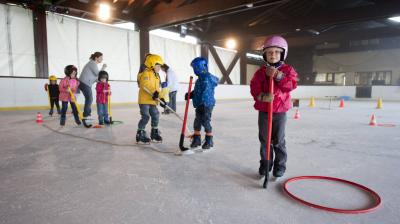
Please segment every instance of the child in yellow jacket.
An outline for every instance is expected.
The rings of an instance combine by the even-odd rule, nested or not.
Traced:
[[[150,54],[146,57],[145,63],[144,63],[146,67],[144,71],[138,74],[137,80],[140,88],[139,93],[139,98],[138,100],[140,109],[141,119],[138,124],[138,128],[136,136],[136,143],[149,143],[151,140],[155,142],[162,142],[162,138],[158,129],[159,117],[159,112],[157,108],[159,101],[161,101],[160,105],[164,108],[166,104],[164,98],[160,93],[161,91],[160,85],[161,83],[159,73],[161,67],[164,63],[162,58],[158,55]],[[150,139],[147,135],[145,130],[146,126],[150,119],[151,117],[151,132]]]

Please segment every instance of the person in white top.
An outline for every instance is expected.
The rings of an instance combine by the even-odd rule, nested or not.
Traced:
[[[169,100],[168,106],[176,112],[176,96],[179,86],[179,82],[177,76],[173,70],[166,64],[165,64],[161,66],[161,68],[166,74],[166,80],[168,84],[169,92],[169,96],[170,102]],[[167,108],[164,113],[165,114],[167,114],[171,112]]]

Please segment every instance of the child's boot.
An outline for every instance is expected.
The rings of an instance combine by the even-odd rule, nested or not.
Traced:
[[[201,135],[199,134],[194,134],[192,140],[192,144],[191,142],[190,148],[194,149],[199,147],[200,145],[201,147]]]
[[[138,130],[136,136],[136,142],[139,143],[146,144],[150,143],[150,138],[148,138],[146,133],[145,130]]]
[[[213,136],[208,134],[207,136],[206,134],[204,145],[203,143],[202,149],[206,151],[206,150],[210,150],[213,149]]]
[[[267,160],[263,159],[261,160],[260,161],[259,174],[262,176],[266,175],[267,170],[266,166],[267,168]],[[272,162],[269,163],[268,171],[269,173],[272,169],[272,166],[273,168]]]
[[[61,126],[65,126],[66,120],[65,118],[61,118],[60,120],[60,124]]]
[[[259,175],[264,176],[265,176],[267,172],[266,165],[267,167],[267,163],[266,160],[260,160]]]
[[[152,128],[151,133],[151,140],[155,142],[162,142],[162,136],[161,138],[160,133],[158,129],[156,128]]]
[[[106,125],[110,125],[111,123],[109,119],[110,118],[106,118],[105,117],[104,122]]]

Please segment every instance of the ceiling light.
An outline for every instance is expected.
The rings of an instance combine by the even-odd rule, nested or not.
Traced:
[[[99,19],[104,21],[109,19],[111,16],[110,10],[111,12],[111,10],[109,5],[104,3],[102,3],[99,5],[99,9],[98,14]]]
[[[388,18],[389,20],[400,23],[400,16],[395,16],[397,17],[392,17]]]
[[[225,44],[227,48],[231,49],[235,49],[237,44],[235,39],[231,38],[227,40]]]

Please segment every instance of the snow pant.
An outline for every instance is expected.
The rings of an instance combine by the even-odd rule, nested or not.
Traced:
[[[108,106],[108,104],[97,103],[97,112],[98,116],[99,124],[109,123]]]
[[[200,132],[202,125],[204,128],[206,133],[212,133],[211,119],[212,115],[213,107],[206,107],[203,105],[200,106],[196,108],[196,113],[194,123],[194,129],[196,132]]]
[[[66,114],[68,107],[68,101],[62,101],[62,107],[61,112],[60,125],[65,125],[66,119]],[[75,121],[77,124],[81,124],[77,109],[75,103],[71,102],[70,103]]]
[[[274,163],[270,162],[270,166],[273,165],[274,171],[285,171],[286,169],[287,154],[285,140],[285,129],[287,118],[286,113],[285,112],[281,113],[273,113],[272,124],[272,130],[270,152],[270,160]],[[266,147],[268,123],[268,113],[259,111],[258,122],[259,131],[260,151],[261,160],[265,160]]]
[[[156,105],[144,104],[139,104],[140,110],[141,118],[138,124],[138,130],[145,130],[145,128],[151,117],[151,127],[154,128],[158,128],[159,118],[159,112]]]
[[[57,98],[50,98],[50,104],[51,110],[50,108],[49,114],[51,115],[53,114],[54,106],[55,105],[57,109],[58,114],[60,114],[60,110],[59,99]]]

